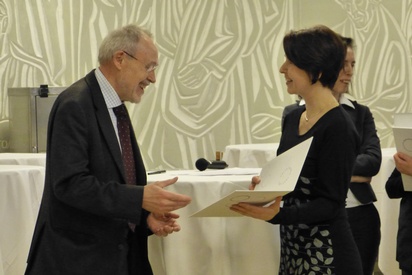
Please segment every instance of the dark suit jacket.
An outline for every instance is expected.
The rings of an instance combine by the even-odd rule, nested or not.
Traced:
[[[355,101],[351,101],[355,108],[342,104],[343,107],[351,117],[355,125],[360,138],[361,138],[361,144],[360,153],[357,157],[354,167],[353,175],[368,177],[373,177],[379,172],[381,164],[382,158],[381,154],[380,141],[377,135],[376,128],[372,114],[367,106],[359,104]],[[370,203],[377,200],[370,183],[359,183],[351,182],[349,186],[350,189],[358,200],[362,203]]]
[[[412,270],[412,202],[412,192],[408,192],[404,191],[401,173],[395,168],[391,175],[387,181],[385,186],[387,194],[391,198],[401,198],[399,217],[398,224],[397,242],[396,251],[396,258],[399,263],[400,268],[403,270]]]
[[[147,241],[148,231],[146,221],[148,213],[141,208],[143,196],[143,187],[146,183],[146,173],[136,140],[133,134],[132,140],[136,166],[137,186],[126,185],[119,145],[104,99],[93,70],[84,78],[75,83],[59,95],[50,113],[48,132],[45,188],[29,255],[26,274],[111,274],[130,274],[127,265],[127,252],[129,247],[134,252],[133,260],[139,270],[139,274],[152,274],[147,254]],[[129,220],[137,225],[135,233],[130,233],[128,225]],[[129,234],[135,234],[132,239]]]
[[[350,116],[356,127],[359,136],[361,140],[361,144],[360,153],[357,157],[354,167],[353,175],[367,177],[375,176],[379,172],[382,158],[381,154],[380,141],[377,135],[376,127],[374,121],[373,116],[368,107],[360,104],[355,101],[350,100],[355,108],[352,107],[345,104],[340,104]],[[349,187],[352,192],[359,201],[364,204],[376,201],[376,197],[370,183],[363,183],[351,182]],[[306,108],[303,106],[299,106],[299,102],[292,104],[285,107],[282,116],[282,130],[283,126],[284,117],[289,113],[299,108]]]

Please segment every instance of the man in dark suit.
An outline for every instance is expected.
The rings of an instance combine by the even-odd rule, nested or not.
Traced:
[[[176,182],[177,178],[146,185],[146,172],[133,131],[130,131],[129,151],[123,145],[117,127],[118,120],[114,110],[125,101],[136,103],[140,101],[146,87],[156,81],[154,70],[158,63],[158,51],[149,32],[134,25],[128,25],[109,34],[102,43],[99,50],[99,67],[72,85],[57,98],[50,114],[47,145],[46,177],[43,197],[28,260],[26,274],[111,274],[132,274],[147,275],[152,274],[147,251],[147,236],[152,233],[162,236],[181,230],[176,221],[178,215],[170,212],[190,204],[190,197],[166,191],[162,188]],[[131,154],[131,166],[121,159],[126,152]],[[131,167],[134,172],[132,180],[127,176],[127,167]]]

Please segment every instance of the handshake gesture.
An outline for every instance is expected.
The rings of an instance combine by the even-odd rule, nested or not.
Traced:
[[[175,178],[163,181],[159,181],[145,186],[143,197],[143,208],[152,213],[147,217],[147,222],[150,229],[155,235],[164,237],[171,233],[180,231],[181,227],[176,221],[179,217],[179,215],[171,212],[186,206],[191,202],[191,198],[185,195],[179,194],[165,190],[164,188],[176,182],[178,178],[176,176]]]

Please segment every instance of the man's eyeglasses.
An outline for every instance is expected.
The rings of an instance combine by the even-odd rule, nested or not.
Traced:
[[[149,73],[155,70],[158,66],[157,64],[153,65],[154,64],[150,65],[146,65],[141,61],[132,55],[127,52],[123,50],[124,53],[130,57],[134,59],[144,65],[147,72]]]

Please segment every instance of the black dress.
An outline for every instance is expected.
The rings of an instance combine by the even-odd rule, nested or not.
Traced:
[[[294,110],[285,117],[278,153],[280,154],[312,136],[314,137],[313,141],[294,191],[284,196],[282,209],[277,216],[269,222],[280,225],[281,245],[281,257],[279,274],[330,274],[353,275],[362,274],[360,257],[350,229],[345,208],[345,202],[353,167],[359,148],[359,138],[355,128],[348,114],[339,106],[329,111],[305,134],[299,135],[299,125],[300,117],[305,108],[303,107]]]

